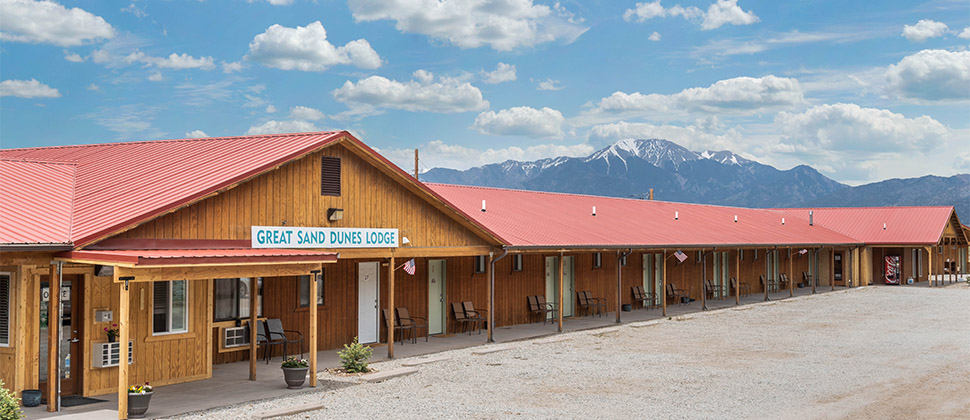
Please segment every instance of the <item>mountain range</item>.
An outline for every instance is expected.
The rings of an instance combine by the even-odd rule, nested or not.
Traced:
[[[929,176],[907,179],[894,179],[852,187],[828,178],[809,166],[801,165],[785,170],[744,158],[730,151],[693,151],[663,139],[630,139],[618,141],[585,157],[559,157],[523,162],[513,160],[471,168],[463,171],[437,167],[421,174],[421,181],[543,191],[601,195],[618,197],[647,198],[651,187],[657,200],[760,208],[781,207],[824,207],[930,205],[953,205],[965,224],[970,222],[970,173],[947,177]]]

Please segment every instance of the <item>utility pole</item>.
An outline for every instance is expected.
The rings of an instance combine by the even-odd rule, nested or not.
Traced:
[[[417,181],[419,177],[419,173],[418,162],[419,162],[418,155],[418,148],[414,149],[414,176]]]

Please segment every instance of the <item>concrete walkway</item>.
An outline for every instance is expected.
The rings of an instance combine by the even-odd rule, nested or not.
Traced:
[[[261,361],[257,363],[257,381],[248,381],[249,362],[214,365],[212,379],[156,387],[148,415],[153,418],[171,416],[223,406],[271,398],[303,392],[315,392],[321,389],[334,389],[353,385],[351,381],[331,381],[325,369],[341,366],[336,350],[318,352],[318,370],[322,379],[316,389],[307,387],[301,390],[286,389],[279,366],[280,358],[274,358],[268,365]],[[463,333],[441,337],[432,335],[427,343],[420,337],[415,345],[406,340],[404,345],[395,342],[395,357],[402,358],[425,355],[486,344],[487,335],[484,329],[479,335],[476,331],[470,334]],[[23,409],[29,419],[61,418],[74,419],[117,419],[117,395],[94,396],[107,402],[65,408],[59,413],[47,413],[43,406]],[[493,334],[496,344],[557,335],[557,324],[534,323],[496,328]],[[564,320],[564,331],[578,331],[616,325],[615,312],[599,316],[570,317]],[[621,323],[639,322],[663,318],[661,309],[638,309],[628,312],[621,312]],[[674,317],[701,311],[701,301],[696,301],[686,305],[668,305],[667,317]],[[707,301],[709,310],[735,307],[734,296],[728,299]],[[386,345],[375,345],[372,363],[386,359]],[[741,297],[741,305],[764,302],[764,293]],[[768,294],[772,301],[782,300],[789,297],[788,289]],[[810,288],[795,288],[795,297],[813,294]],[[817,287],[817,294],[831,291],[830,286]],[[836,287],[837,292],[846,288]]]

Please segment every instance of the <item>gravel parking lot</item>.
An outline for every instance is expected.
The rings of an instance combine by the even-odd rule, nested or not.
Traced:
[[[312,403],[323,404],[323,409],[288,417],[293,419],[358,418],[651,418],[680,419],[770,418],[777,419],[970,419],[970,287],[957,285],[943,289],[886,287],[868,287],[695,314],[674,318],[513,343],[507,351],[475,356],[470,348],[442,353],[452,359],[421,366],[417,374],[376,384],[365,384],[230,407],[179,417],[183,419],[249,418],[255,413],[280,407]],[[374,365],[383,371],[398,367],[402,359]]]

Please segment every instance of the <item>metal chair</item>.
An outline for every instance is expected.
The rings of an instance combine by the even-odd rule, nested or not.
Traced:
[[[300,349],[301,360],[304,354],[302,345],[303,341],[303,336],[301,332],[294,330],[285,330],[280,319],[267,319],[264,325],[266,337],[268,338],[269,342],[279,342],[283,344],[284,358],[288,357],[288,344],[298,344]],[[290,334],[298,335],[298,338],[291,338]]]

